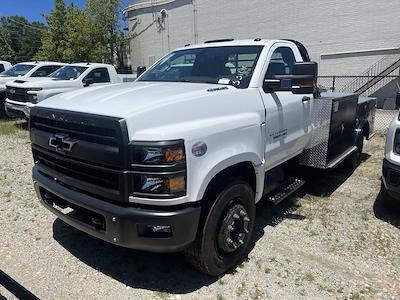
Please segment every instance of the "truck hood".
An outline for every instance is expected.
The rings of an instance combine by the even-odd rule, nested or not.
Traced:
[[[78,82],[74,80],[58,80],[51,78],[23,78],[19,79],[15,79],[11,81],[7,82],[7,85],[18,88],[36,88],[49,89],[62,88],[75,87],[79,85],[79,82]]]
[[[5,85],[6,82],[17,79],[17,77],[7,77],[9,76],[4,77],[0,76],[0,85]],[[22,77],[21,78],[22,80]]]
[[[192,102],[199,101],[199,98],[207,96],[214,93],[222,94],[237,89],[233,87],[213,84],[161,82],[135,82],[133,83],[125,83],[106,86],[86,88],[58,95],[42,102],[38,106],[42,107],[75,111],[80,112],[124,118],[128,118],[136,115],[151,111],[162,106],[178,105],[183,102]]]

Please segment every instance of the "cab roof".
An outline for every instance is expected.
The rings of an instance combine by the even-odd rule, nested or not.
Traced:
[[[237,40],[231,39],[213,40],[202,43],[203,44],[188,45],[179,49],[179,50],[183,49],[198,48],[215,47],[232,46],[263,46],[273,44],[277,42],[290,42],[292,41],[284,40],[280,40],[266,39],[256,38],[254,39]]]
[[[109,67],[113,65],[100,63],[94,63],[82,62],[80,63],[73,63],[69,64],[72,66],[87,67],[95,66],[93,67]]]
[[[56,65],[63,66],[67,64],[65,63],[56,62],[46,61],[35,61],[31,62],[22,62],[18,64],[32,65],[36,66],[37,65]]]

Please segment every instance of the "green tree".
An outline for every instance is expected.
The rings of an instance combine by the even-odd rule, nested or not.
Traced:
[[[14,63],[24,61],[31,60],[35,55],[41,46],[41,31],[45,28],[44,24],[37,22],[29,23],[24,17],[16,16],[9,17],[0,17],[0,58],[3,59],[8,60]]]
[[[100,52],[105,50],[107,52],[104,58],[105,62],[114,64],[116,63],[122,67],[125,50],[127,45],[125,36],[121,27],[121,23],[120,21],[122,17],[121,8],[121,0],[87,0],[86,11],[90,20],[93,36],[95,40],[95,47]]]
[[[67,41],[67,26],[68,20],[67,9],[64,0],[55,0],[55,6],[49,15],[44,15],[45,18],[48,25],[48,30],[43,31],[42,38],[42,50],[38,53],[37,58],[43,60],[63,61],[64,51],[68,48]]]

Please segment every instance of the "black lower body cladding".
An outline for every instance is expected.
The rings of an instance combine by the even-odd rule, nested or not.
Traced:
[[[43,205],[65,222],[74,227],[91,235],[114,244],[134,249],[156,252],[173,252],[180,251],[195,240],[200,216],[200,207],[190,207],[172,211],[158,210],[153,210],[122,206],[95,198],[70,189],[40,173],[39,169],[36,165],[33,169],[33,177],[35,189]],[[158,232],[166,228],[168,232]],[[64,209],[69,209],[68,214]]]
[[[382,180],[384,185],[385,191],[390,198],[391,199],[385,199],[385,201],[391,201],[396,202],[392,204],[396,204],[400,205],[400,166],[391,163],[385,159],[384,158],[383,165],[383,172]]]

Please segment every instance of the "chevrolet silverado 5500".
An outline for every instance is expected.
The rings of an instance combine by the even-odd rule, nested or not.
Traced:
[[[31,108],[43,100],[58,94],[90,86],[98,86],[123,82],[117,74],[115,67],[109,64],[87,63],[79,63],[64,66],[48,76],[40,79],[34,78],[21,79],[10,81],[6,83],[6,95],[5,106],[6,112],[9,117],[22,117],[29,120],[29,113]]]
[[[134,83],[84,89],[59,95],[40,103],[31,110],[30,134],[34,159],[33,178],[36,191],[43,204],[65,222],[87,233],[116,245],[142,250],[162,252],[183,250],[188,261],[204,273],[217,276],[235,267],[248,249],[255,221],[256,203],[262,198],[277,204],[301,187],[305,181],[295,175],[297,167],[332,168],[345,161],[356,166],[361,153],[364,139],[372,136],[375,107],[374,100],[359,100],[356,94],[332,94],[318,95],[316,88],[317,64],[310,61],[305,47],[297,41],[256,39],[240,41],[228,40],[210,41],[200,45],[184,47],[167,54],[137,79]]]

